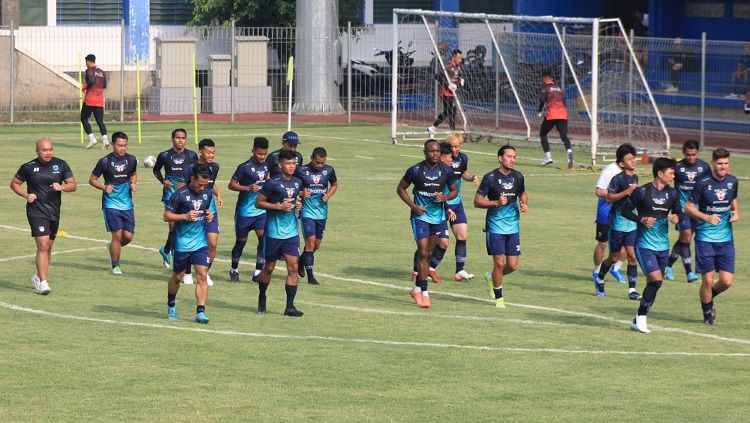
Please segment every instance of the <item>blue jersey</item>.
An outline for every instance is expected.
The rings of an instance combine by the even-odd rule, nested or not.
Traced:
[[[204,247],[208,247],[206,234],[204,228],[205,224],[204,221],[206,213],[210,208],[210,204],[213,203],[213,194],[212,190],[207,188],[201,193],[196,193],[192,191],[189,185],[174,192],[165,207],[166,210],[178,214],[184,214],[194,210],[198,211],[199,215],[197,221],[180,221],[174,222],[175,245],[174,250],[178,252],[192,252]]]
[[[184,166],[182,173],[179,178],[179,182],[186,184],[186,185],[190,183],[190,179],[192,176],[193,171],[198,162],[193,162],[195,163],[190,163]],[[220,167],[218,163],[213,162],[208,164],[210,171],[209,183],[208,183],[207,187],[213,191],[214,186],[215,182],[218,178],[218,174]],[[212,200],[211,205],[211,209],[212,213],[217,213],[216,202]]]
[[[261,189],[269,177],[268,166],[266,162],[260,164],[251,158],[238,166],[231,179],[243,186],[249,186],[257,184]],[[257,208],[255,204],[259,192],[243,191],[239,192],[238,200],[236,205],[235,216],[248,217],[254,217],[266,213],[265,210]]]
[[[456,183],[458,193],[454,199],[447,201],[447,204],[452,205],[462,204],[462,195],[461,190],[462,180],[462,176],[468,168],[468,156],[462,152],[459,152],[458,156],[451,159],[451,166],[454,172],[454,180]]]
[[[675,170],[675,187],[679,190],[680,196],[680,204],[683,209],[685,205],[690,198],[695,183],[711,172],[710,166],[702,160],[698,159],[695,164],[690,165],[684,160],[678,161]]]
[[[636,223],[627,219],[622,215],[621,210],[622,207],[628,199],[629,196],[613,203],[609,214],[608,223],[610,228],[622,232],[631,232],[637,229]],[[638,176],[634,174],[633,175],[629,175],[623,171],[612,178],[609,185],[608,190],[609,193],[616,194],[628,189],[629,185],[638,183]]]
[[[662,190],[658,190],[651,182],[637,188],[628,198],[621,211],[625,217],[637,223],[637,247],[657,251],[668,251],[670,247],[669,238],[669,226],[668,217],[670,213],[678,215],[682,213],[677,189],[669,186]],[[639,219],[645,217],[656,217],[654,224],[649,228],[640,223]],[[633,213],[633,209],[637,209],[637,216]]]
[[[104,183],[113,186],[112,193],[102,192],[102,207],[119,210],[129,210],[133,208],[132,194],[131,190],[130,177],[136,173],[137,169],[137,160],[135,156],[129,154],[119,157],[112,152],[99,160],[91,173],[98,178],[104,174]]]
[[[508,200],[506,204],[491,207],[487,209],[485,227],[486,232],[497,234],[514,234],[520,232],[520,212],[517,204],[521,196],[525,191],[525,184],[523,175],[516,170],[512,170],[506,175],[495,169],[484,176],[476,192],[491,201],[495,201],[499,200],[501,196],[506,196]]]
[[[320,170],[316,170],[311,163],[297,168],[296,175],[302,182],[302,189],[309,189],[311,192],[311,197],[302,199],[302,204],[301,217],[306,218],[319,219],[326,219],[328,214],[328,204],[323,201],[323,196],[328,190],[329,186],[336,182],[337,180],[334,168],[326,164]]]
[[[711,215],[718,214],[721,218],[720,223],[713,225],[702,220],[696,220],[695,231],[695,239],[699,241],[712,242],[727,242],[733,239],[732,225],[729,221],[731,214],[730,204],[738,195],[738,181],[736,177],[728,174],[721,180],[716,179],[712,173],[697,182],[692,192],[691,200],[700,212]]]
[[[435,195],[444,192],[445,187],[454,184],[454,173],[452,168],[444,163],[440,162],[431,168],[425,160],[409,168],[402,179],[409,184],[414,184],[413,190],[414,204],[427,207],[425,211],[421,216],[412,211],[411,218],[424,221],[431,224],[438,224],[446,221],[445,209],[443,203],[434,201]]]
[[[266,197],[266,201],[273,204],[279,204],[285,202],[296,203],[303,182],[298,178],[293,176],[288,181],[281,174],[268,180],[263,186],[260,192]],[[272,210],[267,210],[265,233],[268,237],[276,239],[289,239],[299,235],[297,223],[295,207],[288,211]]]
[[[173,149],[169,149],[159,154],[153,169],[154,174],[161,182],[161,169],[164,168],[164,178],[169,180],[173,183],[173,188],[163,188],[163,194],[162,201],[166,202],[175,191],[176,187],[182,176],[183,169],[186,165],[198,162],[198,157],[196,153],[190,150],[185,149],[181,152],[178,152]]]

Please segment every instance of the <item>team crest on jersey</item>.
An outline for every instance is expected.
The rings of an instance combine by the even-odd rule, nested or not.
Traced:
[[[733,183],[729,182],[728,184],[727,182],[727,188],[731,190],[733,187]]]
[[[201,209],[202,201],[203,200],[193,200],[192,203],[194,210],[196,210],[196,211]]]
[[[328,174],[327,170],[323,170],[322,173],[323,175],[327,175]]]
[[[696,176],[697,176],[698,172],[693,171],[691,172],[686,172],[687,177],[689,181],[693,182]]]
[[[45,227],[43,226],[39,226],[38,228],[39,232],[45,232]]]
[[[58,173],[59,171],[59,166],[54,164],[52,168],[54,173]]]
[[[207,200],[208,199],[206,194],[203,194],[202,196],[203,200]]]
[[[312,180],[314,184],[319,184],[321,180],[321,175],[312,175]]]
[[[727,190],[725,189],[716,189],[714,192],[716,196],[719,201],[723,201],[725,199]]]

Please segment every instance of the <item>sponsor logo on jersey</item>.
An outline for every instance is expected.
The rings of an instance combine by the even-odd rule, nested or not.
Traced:
[[[686,172],[688,180],[692,182],[695,178],[697,176],[698,172],[693,171],[691,172]]]
[[[113,165],[115,169],[116,172],[123,172],[126,168],[126,164],[117,164],[117,165],[113,163]]]
[[[196,210],[196,211],[201,209],[202,201],[203,200],[193,200],[192,203],[194,210]]]
[[[501,182],[501,187],[506,190],[510,190],[513,189],[514,186],[512,182]]]
[[[294,197],[295,189],[293,188],[286,188],[287,197],[289,198],[293,198]]]
[[[725,189],[715,189],[714,192],[716,196],[719,201],[723,201],[725,198],[727,190]]]
[[[178,165],[183,164],[185,160],[184,157],[181,157],[175,158],[173,156],[172,160],[173,164]]]
[[[663,205],[666,203],[667,199],[668,198],[654,198],[653,201],[656,205]]]
[[[312,182],[315,184],[319,184],[321,180],[321,175],[312,175]]]

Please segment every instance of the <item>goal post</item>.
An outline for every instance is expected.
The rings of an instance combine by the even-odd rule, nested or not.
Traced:
[[[393,46],[394,58],[403,45],[409,44],[409,60],[393,60],[390,98],[386,98],[391,108],[391,136],[394,143],[404,139],[425,139],[436,116],[443,111],[435,75],[449,76],[446,69],[453,49],[462,50],[461,74],[466,83],[453,91],[455,102],[455,130],[464,132],[471,138],[538,140],[541,120],[537,115],[543,73],[551,73],[565,93],[571,139],[578,145],[589,145],[593,164],[599,149],[631,141],[637,148],[652,151],[668,151],[670,145],[669,134],[637,57],[645,55],[634,47],[619,19],[555,17],[551,16],[521,16],[432,11],[413,9],[393,9]],[[436,130],[440,136],[451,130],[446,119]]]

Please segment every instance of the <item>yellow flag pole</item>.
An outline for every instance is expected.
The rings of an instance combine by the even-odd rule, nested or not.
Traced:
[[[197,92],[197,87],[195,75],[196,75],[196,56],[193,51],[192,58],[193,92],[193,103],[194,125],[194,141],[197,145],[199,141],[198,130],[198,115]]]
[[[142,131],[141,124],[141,98],[140,75],[139,57],[140,56],[136,55],[136,96],[137,102],[136,106],[137,112],[137,124],[138,140],[138,144],[141,144],[141,135]]]
[[[79,90],[79,111],[82,110],[83,104],[83,89],[82,91],[83,83],[82,72],[81,70],[82,54],[83,53],[79,52],[78,57],[78,80],[80,89]],[[83,123],[79,124],[80,136],[80,143],[83,144],[84,142],[84,134]]]

